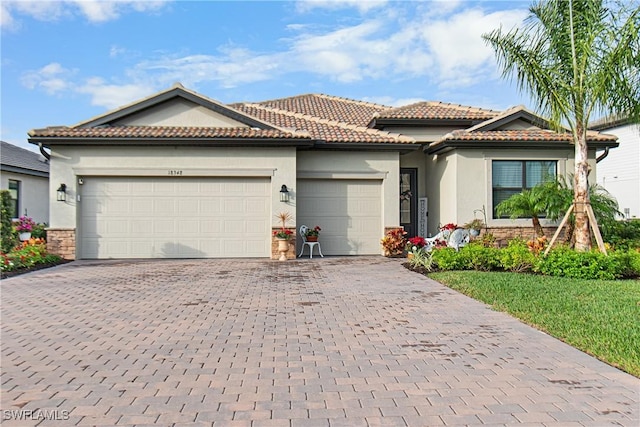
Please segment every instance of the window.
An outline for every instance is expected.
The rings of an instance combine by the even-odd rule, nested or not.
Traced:
[[[530,189],[538,184],[554,179],[557,174],[557,161],[498,161],[496,160],[492,162],[492,185],[494,218],[498,218],[495,212],[496,205],[512,196],[519,193],[526,189]]]
[[[12,218],[19,218],[19,211],[20,189],[20,181],[14,180],[8,180],[9,190],[11,199],[10,210]]]

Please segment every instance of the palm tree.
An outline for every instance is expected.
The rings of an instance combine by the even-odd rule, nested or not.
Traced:
[[[519,89],[528,92],[536,101],[540,110],[550,118],[553,128],[560,130],[563,122],[572,132],[575,149],[574,194],[575,218],[575,248],[583,252],[591,247],[587,209],[589,203],[587,127],[593,113],[606,113],[628,117],[633,124],[640,121],[640,6],[631,2],[627,5],[620,3],[609,9],[605,0],[544,0],[530,6],[530,15],[524,28],[504,32],[500,28],[482,37],[493,47],[504,77],[515,77]]]
[[[501,202],[496,207],[496,213],[498,216],[507,215],[512,219],[521,218],[531,218],[535,232],[538,237],[544,236],[544,232],[541,225],[539,218],[546,213],[548,204],[541,186],[540,185],[530,189],[526,189],[519,193],[513,195]]]

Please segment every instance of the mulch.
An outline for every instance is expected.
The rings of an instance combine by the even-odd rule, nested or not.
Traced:
[[[13,277],[27,273],[39,270],[53,267],[59,265],[66,264],[72,261],[63,259],[62,260],[55,262],[38,264],[31,267],[17,269],[12,271],[2,272],[0,274],[0,279],[5,279],[11,277]]]

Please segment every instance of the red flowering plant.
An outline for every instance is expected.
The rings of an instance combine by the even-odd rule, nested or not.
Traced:
[[[24,216],[21,216],[14,224],[15,230],[20,233],[31,232],[36,225],[35,221],[32,218]]]
[[[423,237],[419,236],[415,236],[408,239],[405,250],[410,253],[414,253],[423,248],[426,246],[426,241]]]
[[[314,228],[310,229],[307,230],[306,235],[307,237],[311,237],[315,236],[315,237],[319,236],[319,233],[322,229],[318,226],[316,225]]]
[[[454,223],[448,223],[439,228],[442,231],[452,231],[458,228],[458,226]]]
[[[292,237],[293,233],[292,231],[288,229],[282,228],[283,229],[273,231],[273,236],[277,238],[284,239],[289,239]]]

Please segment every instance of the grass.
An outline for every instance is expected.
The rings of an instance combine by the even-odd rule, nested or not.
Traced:
[[[640,280],[583,280],[514,273],[465,271],[449,271],[428,274],[431,278],[475,299],[485,302],[496,310],[506,312],[539,329],[609,364],[640,378]]]

